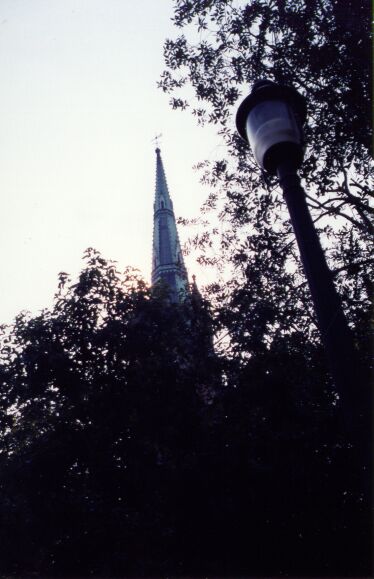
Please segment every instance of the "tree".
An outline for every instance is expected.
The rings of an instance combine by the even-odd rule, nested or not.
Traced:
[[[232,330],[233,355],[217,356],[212,349],[212,336],[220,322],[195,289],[180,305],[169,302],[167,288],[161,284],[150,290],[131,269],[121,275],[94,250],[87,250],[86,266],[74,284],[62,273],[54,307],[33,318],[21,313],[12,328],[4,328],[1,344],[0,535],[3,551],[1,570],[8,574],[121,576],[200,575],[230,576],[289,573],[299,576],[311,571],[316,575],[367,574],[370,566],[370,521],[354,472],[346,472],[355,450],[340,430],[335,397],[321,360],[320,349],[300,334],[278,336],[264,349],[262,342],[264,324],[259,304],[254,309],[249,345],[244,344],[247,320],[238,328],[235,314],[224,322]]]
[[[159,574],[178,567],[178,558],[183,557],[183,545],[179,539],[185,506],[180,497],[188,503],[189,495],[184,483],[196,468],[209,425],[215,418],[214,385],[219,386],[219,364],[206,335],[208,313],[202,299],[198,306],[188,295],[182,304],[169,303],[167,288],[157,287],[151,292],[134,272],[127,270],[123,275],[91,248],[86,254],[87,265],[74,285],[62,273],[54,307],[33,318],[24,313],[20,314],[11,330],[5,328],[2,342],[1,431],[1,472],[2,519],[0,531],[4,553],[1,570],[21,574],[38,572],[44,575],[101,574]]]
[[[355,337],[356,346],[364,367],[370,366],[370,330],[373,258],[370,252],[373,208],[370,204],[373,166],[370,154],[371,135],[368,121],[371,108],[370,13],[367,3],[332,0],[254,0],[238,2],[215,0],[197,2],[175,0],[174,23],[183,32],[174,40],[167,39],[164,46],[166,69],[158,85],[171,96],[172,108],[190,109],[199,124],[213,123],[226,146],[227,156],[214,162],[204,161],[199,166],[211,191],[202,212],[213,215],[211,227],[192,239],[192,246],[201,250],[200,262],[231,269],[227,281],[207,288],[214,305],[217,324],[222,333],[222,349],[228,357],[226,414],[229,440],[241,451],[231,483],[233,490],[239,478],[246,480],[248,492],[257,495],[242,508],[243,518],[231,546],[234,560],[241,558],[233,543],[240,543],[241,529],[247,528],[246,538],[260,550],[266,545],[263,555],[254,556],[252,572],[328,575],[370,573],[369,544],[364,537],[371,537],[370,512],[370,491],[358,491],[359,468],[352,468],[348,491],[341,486],[348,472],[344,464],[360,463],[358,444],[352,451],[352,441],[347,440],[339,425],[339,401],[323,364],[312,307],[284,204],[274,179],[262,174],[233,128],[232,120],[240,94],[247,94],[249,85],[263,77],[294,86],[307,97],[309,117],[305,133],[307,152],[301,175],[306,184],[308,202]],[[331,549],[317,567],[312,554],[323,552],[318,533]],[[347,526],[356,527],[362,549],[360,556],[355,536],[344,533]],[[305,513],[299,545],[297,539],[298,514]],[[319,481],[327,482],[322,506],[312,499],[324,493]],[[270,474],[257,474],[261,456]],[[339,559],[344,548],[351,549],[351,561]],[[325,511],[336,521],[335,527],[322,516]],[[214,247],[216,256],[209,258],[209,247]],[[252,528],[248,521],[252,513],[256,522]],[[249,572],[239,565],[238,574]],[[270,546],[278,541],[280,549]],[[365,476],[370,485],[371,474]]]
[[[239,94],[248,92],[247,86],[263,77],[294,86],[307,97],[309,116],[305,134],[307,153],[301,172],[307,188],[308,202],[322,239],[351,323],[361,324],[368,310],[372,291],[370,276],[374,262],[369,252],[373,210],[369,203],[372,194],[368,183],[374,172],[370,154],[371,135],[368,121],[372,102],[370,75],[370,11],[366,1],[344,2],[340,0],[285,0],[238,2],[211,0],[199,2],[175,0],[174,24],[185,32],[173,40],[166,40],[164,49],[166,68],[159,84],[164,91],[172,94],[171,104],[175,108],[190,108],[199,123],[215,123],[227,147],[228,157],[206,165],[203,179],[212,189],[204,209],[217,209],[219,219],[227,224],[219,243],[224,261],[237,271],[231,294],[237,300],[244,284],[249,295],[253,290],[252,275],[258,278],[261,269],[263,291],[275,284],[292,290],[273,311],[267,322],[277,332],[293,331],[295,325],[302,331],[309,331],[313,316],[289,222],[275,181],[261,174],[247,148],[232,129],[232,116],[236,109]],[[195,238],[195,244],[205,250],[212,241],[206,233]],[[279,255],[283,255],[283,264],[275,280],[273,263],[279,263]],[[194,96],[183,99],[183,89],[188,86],[193,89]],[[284,313],[291,301],[293,324]],[[259,267],[259,255],[266,259]]]

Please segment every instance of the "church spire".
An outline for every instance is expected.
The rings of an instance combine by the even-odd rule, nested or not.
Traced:
[[[178,301],[181,290],[186,290],[188,285],[188,280],[181,250],[177,231],[173,206],[168,189],[160,150],[158,146],[155,151],[156,153],[156,182],[154,210],[153,249],[152,272],[152,285],[162,279],[170,286],[171,300]]]

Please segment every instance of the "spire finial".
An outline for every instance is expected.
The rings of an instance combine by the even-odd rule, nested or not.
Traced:
[[[161,133],[157,135],[151,140],[155,143],[156,147],[156,152],[160,152],[159,143],[160,145],[160,140],[162,136],[162,133]]]

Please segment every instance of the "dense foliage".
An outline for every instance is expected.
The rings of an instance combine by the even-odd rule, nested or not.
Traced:
[[[197,310],[193,299],[179,306],[168,303],[166,290],[160,287],[152,294],[130,270],[122,276],[93,250],[87,252],[87,266],[73,286],[62,273],[54,308],[33,319],[21,313],[11,331],[4,330],[2,353],[1,520],[3,559],[8,571],[71,574],[142,572],[161,568],[176,557],[173,546],[178,518],[177,506],[184,491],[181,481],[194,468],[196,449],[200,444],[202,428],[210,421],[213,381],[211,339],[207,333],[203,303]]]
[[[180,304],[169,303],[166,287],[158,286],[151,292],[131,270],[121,275],[94,250],[87,251],[86,266],[75,285],[62,273],[54,307],[34,318],[21,313],[12,328],[3,328],[1,353],[0,532],[2,551],[1,570],[9,575],[75,576],[252,575],[292,574],[297,575],[367,574],[370,567],[370,517],[357,469],[346,466],[355,464],[356,449],[344,435],[330,382],[321,363],[320,350],[297,334],[274,340],[268,348],[257,347],[245,364],[238,364],[235,357],[217,357],[212,348],[212,337],[217,325],[196,289]],[[261,318],[252,320],[261,337]]]
[[[215,124],[227,151],[225,158],[200,164],[205,169],[203,180],[212,188],[204,210],[216,210],[211,229],[194,238],[195,245],[203,249],[200,259],[204,262],[223,260],[224,267],[230,266],[236,271],[228,295],[252,317],[254,307],[260,307],[266,328],[265,337],[298,329],[304,333],[311,331],[313,318],[308,295],[283,200],[274,180],[261,174],[245,144],[240,140],[232,124],[242,94],[246,95],[254,81],[264,78],[295,86],[308,100],[308,122],[305,128],[306,158],[301,171],[307,190],[309,206],[319,231],[348,315],[352,323],[362,324],[371,299],[373,262],[371,246],[373,208],[370,204],[373,167],[370,155],[371,136],[370,115],[371,108],[370,7],[366,1],[320,0],[203,0],[198,2],[175,0],[174,24],[183,31],[176,39],[166,41],[164,51],[167,68],[160,81],[161,89],[173,95],[171,101],[174,108],[190,109],[198,122]],[[207,252],[212,243],[216,254],[210,261]],[[221,258],[217,258],[217,248],[221,248]],[[216,227],[217,215],[222,224]],[[258,295],[263,295],[260,306]]]

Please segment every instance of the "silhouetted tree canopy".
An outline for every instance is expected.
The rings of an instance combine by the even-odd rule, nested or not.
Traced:
[[[75,284],[62,272],[54,307],[33,318],[22,312],[10,328],[4,327],[1,344],[0,531],[2,550],[1,570],[9,575],[76,576],[122,576],[205,575],[226,576],[290,574],[301,575],[366,574],[370,566],[370,516],[356,469],[349,469],[356,450],[341,428],[334,392],[322,364],[319,347],[297,334],[274,339],[266,349],[253,336],[263,336],[261,313],[253,316],[252,355],[240,359],[235,355],[216,356],[212,348],[212,337],[221,324],[195,290],[180,304],[169,303],[167,288],[159,284],[151,292],[132,270],[120,273],[94,250],[87,250],[86,265]]]
[[[156,287],[152,294],[130,269],[121,275],[93,249],[86,253],[87,265],[76,284],[69,282],[66,274],[61,274],[54,307],[33,318],[21,313],[11,330],[4,328],[1,371],[2,377],[1,413],[2,502],[6,523],[2,522],[2,543],[10,569],[20,573],[31,572],[70,574],[141,572],[143,568],[152,571],[155,559],[158,572],[177,556],[173,551],[176,521],[182,474],[194,468],[202,431],[213,417],[215,359],[205,318],[209,316],[201,299],[197,310],[192,298],[179,305],[169,303],[166,287]]]
[[[164,48],[166,68],[159,84],[164,91],[172,94],[171,104],[174,108],[189,109],[198,122],[215,124],[228,154],[219,160],[202,162],[203,178],[211,192],[203,209],[205,213],[213,212],[212,225],[192,240],[192,245],[202,250],[200,257],[201,262],[231,266],[235,272],[229,291],[216,285],[212,288],[223,302],[226,295],[232,297],[234,305],[249,298],[246,306],[251,315],[254,307],[260,307],[268,333],[291,332],[295,327],[304,333],[311,331],[314,318],[298,255],[283,199],[274,179],[262,175],[245,143],[241,141],[233,126],[233,119],[241,98],[246,95],[254,81],[264,78],[295,86],[308,100],[308,122],[305,128],[306,158],[301,173],[306,185],[309,205],[324,246],[348,315],[352,323],[362,324],[363,314],[371,305],[373,263],[371,245],[373,208],[370,204],[373,166],[370,154],[371,138],[370,112],[372,108],[370,42],[370,7],[366,1],[318,0],[256,0],[247,1],[211,0],[198,2],[174,0],[174,24],[182,33],[175,39],[167,39]],[[261,307],[257,298],[263,294]],[[209,257],[211,245],[215,252]]]

